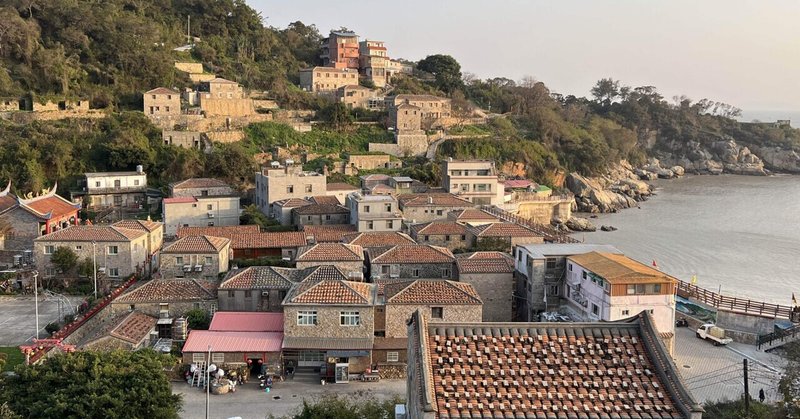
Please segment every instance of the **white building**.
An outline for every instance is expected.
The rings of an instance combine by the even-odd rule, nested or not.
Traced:
[[[269,216],[274,215],[273,203],[277,201],[295,198],[303,199],[327,194],[326,180],[327,176],[314,172],[303,171],[302,166],[294,166],[292,162],[287,160],[286,165],[282,166],[277,162],[273,162],[271,166],[262,168],[261,172],[255,173],[255,192],[256,204],[261,212]]]
[[[163,221],[165,229],[165,236],[169,237],[174,236],[180,227],[232,226],[240,225],[240,200],[238,196],[200,196],[196,197],[184,197],[164,198],[162,208]]]
[[[445,191],[467,200],[477,205],[501,205],[504,200],[504,187],[499,183],[494,161],[486,160],[453,160],[452,158],[445,161],[442,166],[442,185]]]
[[[89,197],[87,208],[120,207],[136,208],[146,203],[147,181],[147,176],[142,167],[137,165],[137,170],[128,172],[107,172],[85,173],[85,177],[79,184],[80,190],[71,192],[71,197],[73,201],[79,198]]]
[[[359,192],[354,192],[347,196],[347,207],[350,211],[350,223],[356,226],[358,232],[373,231],[400,231],[403,219],[402,214],[399,209],[397,200],[392,195],[364,195]]]

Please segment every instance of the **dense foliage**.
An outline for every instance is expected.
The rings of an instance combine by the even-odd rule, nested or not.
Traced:
[[[173,362],[171,357],[158,354],[150,349],[133,352],[122,351],[106,352],[81,352],[54,355],[38,365],[18,367],[14,376],[3,378],[0,398],[14,413],[27,418],[77,418],[81,417],[114,418],[177,418],[181,403],[181,396],[172,394],[168,378],[162,369]]]
[[[292,419],[384,419],[394,416],[394,406],[403,401],[396,399],[378,400],[371,398],[340,397],[333,395],[328,395],[314,401],[304,400],[300,412],[291,416]]]

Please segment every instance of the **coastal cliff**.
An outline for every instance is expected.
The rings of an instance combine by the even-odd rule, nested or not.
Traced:
[[[634,172],[634,168],[624,160],[612,166],[607,174],[599,177],[586,177],[576,173],[570,173],[566,179],[566,186],[575,196],[577,211],[595,213],[616,212],[617,210],[637,206],[637,202],[645,200],[652,194],[652,186],[641,180],[641,176]]]

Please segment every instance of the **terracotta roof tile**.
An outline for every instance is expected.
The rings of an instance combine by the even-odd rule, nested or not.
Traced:
[[[285,301],[290,304],[320,304],[333,305],[371,305],[374,300],[374,295],[375,285],[367,283],[348,281],[337,279],[308,279],[295,286]]]
[[[137,344],[147,337],[155,327],[157,320],[158,319],[137,311],[133,311],[120,322],[115,328],[111,330],[110,335],[133,344]]]
[[[328,183],[326,186],[327,191],[353,191],[360,190],[360,188],[346,183],[339,183],[335,182],[333,183]]]
[[[417,244],[412,238],[405,234],[398,232],[362,232],[360,233],[350,233],[344,236],[341,240],[345,243],[357,245],[361,246],[362,248],[381,247],[405,244]]]
[[[239,269],[229,272],[218,288],[222,290],[233,289],[243,289],[247,290],[258,289],[281,289],[288,290],[295,282],[300,280],[297,270],[289,268],[262,266],[253,266],[242,269]]]
[[[179,95],[180,93],[171,89],[165,88],[163,87],[159,87],[145,92],[145,94],[150,94],[169,95],[167,94]]]
[[[212,178],[191,178],[181,181],[175,182],[169,185],[174,189],[184,189],[207,188],[226,187],[230,187],[227,183],[221,180]]]
[[[118,297],[114,302],[129,303],[162,302],[195,301],[212,300],[217,297],[206,287],[198,281],[193,279],[162,279],[158,280],[152,280]]]
[[[470,208],[474,206],[472,203],[449,193],[421,193],[417,194],[403,194],[398,196],[398,200],[401,208],[407,207],[421,207],[426,206]]]
[[[178,237],[204,235],[210,236],[230,238],[234,235],[243,234],[256,234],[261,232],[258,225],[238,225],[236,226],[223,226],[201,227],[179,227],[176,234]]]
[[[486,251],[488,252],[477,252],[466,254],[462,254],[456,255],[456,263],[459,274],[464,273],[513,273],[515,268],[513,259],[507,254],[500,252]]]
[[[20,199],[21,206],[36,215],[42,218],[48,219],[53,217],[57,218],[76,213],[82,205],[73,203],[55,194],[50,195],[42,197],[37,197],[30,200],[26,200]]]
[[[312,215],[335,214],[349,214],[349,210],[338,204],[338,199],[336,204],[333,205],[329,204],[312,204],[298,207],[293,209],[293,213],[294,212],[299,215]]]
[[[469,229],[476,237],[542,237],[539,234],[521,225],[514,223],[500,222],[498,223],[492,223],[469,227]]]
[[[476,290],[469,284],[445,280],[415,280],[415,281],[386,284],[384,287],[384,294],[386,298],[386,304],[441,304],[445,305],[450,304],[483,304]]]
[[[163,204],[173,204],[190,203],[197,202],[197,199],[194,197],[171,197],[169,198],[164,198],[162,201]]]
[[[78,225],[69,227],[37,238],[34,240],[43,242],[52,241],[76,241],[89,242],[93,241],[100,242],[112,242],[129,241],[143,236],[147,233],[142,230],[135,230],[113,226]]]
[[[218,253],[231,243],[231,239],[202,235],[204,236],[188,236],[180,238],[176,241],[164,247],[161,253],[176,253],[180,254],[187,253]]]
[[[412,231],[418,236],[423,235],[461,235],[466,234],[466,228],[465,226],[454,221],[435,221],[421,224],[416,224],[411,226]]]
[[[300,249],[295,259],[298,262],[332,262],[355,261],[364,261],[363,248],[360,246],[341,243],[319,243],[314,245]]]
[[[307,225],[303,226],[303,232],[308,236],[312,236],[317,243],[321,243],[325,242],[336,243],[341,242],[344,236],[352,232],[356,231],[356,226],[348,224],[344,224],[342,225],[319,225],[315,226],[311,225]]]
[[[314,196],[308,199],[313,203],[318,204],[323,205],[321,204],[334,205],[341,205],[337,197],[328,195],[323,195],[321,196]]]
[[[163,223],[147,220],[130,219],[128,220],[122,220],[112,224],[113,226],[135,230],[144,230],[148,232],[152,232],[163,228]]]
[[[478,209],[472,208],[467,208],[469,209],[451,211],[448,215],[448,218],[451,219],[462,222],[467,222],[472,220],[479,221],[483,221],[494,222],[499,220],[490,214]]]
[[[444,263],[454,262],[454,257],[451,251],[445,248],[431,245],[418,245],[399,245],[386,249],[379,249],[374,252],[375,256],[371,258],[371,263],[386,264],[392,263],[397,264]]]
[[[313,204],[307,200],[298,198],[288,198],[290,199],[285,199],[273,202],[273,204],[284,208],[295,208],[305,206]]]

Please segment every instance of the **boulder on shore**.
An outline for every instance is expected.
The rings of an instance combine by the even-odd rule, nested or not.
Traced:
[[[580,217],[575,217],[573,216],[565,223],[566,227],[573,231],[587,231],[592,232],[596,231],[596,228],[588,219]]]

